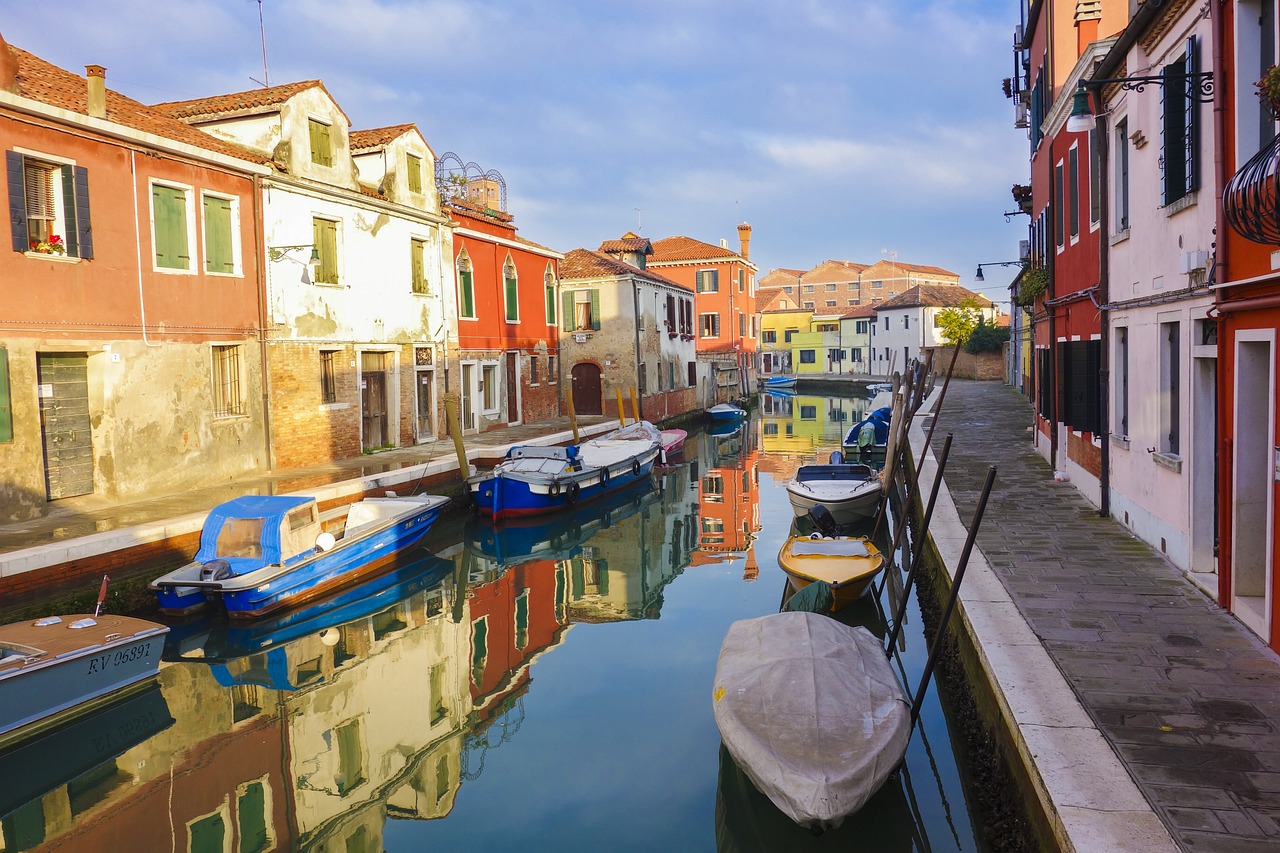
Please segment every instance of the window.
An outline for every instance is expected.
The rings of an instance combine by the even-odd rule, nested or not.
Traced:
[[[1067,223],[1069,227],[1069,235],[1073,240],[1079,236],[1079,150],[1077,145],[1073,145],[1068,152]]]
[[[1122,437],[1129,437],[1129,360],[1128,327],[1120,326],[1115,328],[1115,414],[1116,432]]]
[[[1101,153],[1106,143],[1105,138],[1101,145],[1095,145],[1092,140],[1092,136],[1089,136],[1089,198],[1090,208],[1089,221],[1092,228],[1100,225],[1103,200]]]
[[[784,343],[789,343],[792,341],[793,337],[798,331],[798,329],[786,329],[784,332]]]
[[[236,345],[212,347],[212,376],[214,417],[239,416],[245,414],[241,370],[240,347]]]
[[[514,640],[516,648],[524,649],[528,646],[529,638],[529,590],[525,589],[515,598],[514,631]]]
[[[239,830],[238,853],[262,853],[275,847],[274,833],[271,831],[269,805],[266,785],[260,780],[245,784],[237,789],[236,817]]]
[[[336,374],[336,365],[337,351],[320,351],[321,387],[321,399],[324,404],[336,403],[337,399]]]
[[[639,392],[642,396],[647,393],[647,365],[642,362],[639,366],[639,373],[638,377],[639,387]]]
[[[475,304],[471,262],[465,252],[457,259],[458,286],[459,292],[458,296],[459,316],[467,318],[475,318]]]
[[[220,810],[191,821],[187,826],[188,832],[188,849],[194,853],[220,853],[229,847],[229,833],[225,814]]]
[[[595,288],[589,290],[567,291],[562,294],[563,316],[563,330],[568,331],[587,331],[600,329],[600,316],[599,293]]]
[[[13,441],[12,408],[8,364],[7,349],[0,347],[0,443],[9,443]]]
[[[668,386],[673,390],[676,388],[676,362],[673,360],[668,363]]]
[[[1097,435],[1100,430],[1099,392],[1100,340],[1061,342],[1059,346],[1059,358],[1060,420],[1072,429]]]
[[[546,325],[553,326],[557,324],[555,290],[555,280],[554,273],[549,264],[544,276],[544,290]]]
[[[1117,122],[1114,132],[1114,152],[1115,174],[1113,192],[1115,203],[1115,231],[1120,232],[1127,231],[1129,227],[1129,158],[1128,123],[1126,117]]]
[[[1160,432],[1159,448],[1161,452],[1176,456],[1180,454],[1180,424],[1181,416],[1180,393],[1180,322],[1161,322],[1160,327]]]
[[[800,419],[805,420],[812,421],[817,419],[817,407],[814,405],[800,405]]]
[[[738,270],[738,292],[743,293],[745,290],[746,275],[745,270]]]
[[[483,407],[485,411],[496,411],[499,406],[499,393],[498,368],[496,364],[484,364],[481,371],[481,381],[483,400]]]
[[[540,384],[538,369],[538,356],[534,355],[529,355],[529,385],[536,385]]]
[[[829,308],[834,308],[838,306],[838,300],[827,300],[824,305]]]
[[[718,292],[718,270],[701,270],[696,273],[696,289],[698,293],[709,292]]]
[[[815,303],[812,301],[805,301],[803,307],[807,310],[813,310],[815,307]]]
[[[869,320],[855,320],[855,334],[868,334]]]
[[[874,289],[879,289],[883,287],[883,280],[873,280],[871,283],[871,287]]]
[[[547,368],[548,384],[553,384],[557,383],[558,379],[556,371],[556,355],[547,355]]]
[[[832,348],[828,352],[828,359],[833,362],[840,362],[844,360],[844,349]]]
[[[803,285],[803,293],[815,293],[815,285]]]
[[[421,239],[411,239],[411,270],[412,292],[416,294],[428,295],[430,291],[425,269],[425,259],[426,241]]]
[[[697,384],[696,371],[696,362],[690,361],[687,366],[687,383],[688,387],[693,387]]]
[[[13,251],[93,258],[89,211],[87,171],[83,166],[57,165],[37,160],[9,150],[6,154]]]
[[[903,319],[903,326],[904,330],[909,329],[909,316],[904,314]]]
[[[776,330],[765,329],[762,333],[762,343],[776,343]]]
[[[747,333],[746,323],[747,317],[745,314],[738,313],[739,323],[739,332],[738,330],[739,337],[745,337]]]
[[[515,266],[509,256],[503,267],[504,293],[505,318],[507,322],[518,322],[519,318],[518,293],[518,280]]]
[[[1195,97],[1199,89],[1194,80],[1199,69],[1196,37],[1187,40],[1184,54],[1180,59],[1162,69],[1163,87],[1162,144],[1163,184],[1162,204],[1168,205],[1189,195],[1198,188],[1199,113],[1200,105]],[[1188,81],[1192,82],[1192,92],[1188,92]]]
[[[204,237],[205,271],[214,274],[233,274],[237,273],[236,254],[236,200],[229,198],[205,194],[202,198]]]
[[[356,718],[336,728],[335,739],[338,749],[338,772],[336,780],[336,788],[340,796],[344,795],[366,781],[360,719]]]
[[[406,157],[408,190],[415,193],[422,193],[423,189],[423,179],[422,158],[412,154],[407,154]]]
[[[1060,161],[1054,168],[1054,211],[1055,245],[1060,248],[1064,246],[1065,224],[1065,202],[1064,193],[1065,189],[1064,166]]]
[[[191,270],[191,250],[189,226],[191,221],[188,210],[189,196],[186,189],[158,184],[152,184],[152,206],[154,257],[154,264],[157,269]]]
[[[888,332],[889,326],[889,319],[888,315],[883,316],[884,324],[884,330]]]
[[[318,261],[312,280],[318,284],[331,284],[335,285],[339,283],[338,262],[338,223],[332,220],[313,218],[313,242]]]
[[[331,133],[331,128],[329,124],[313,119],[308,120],[311,162],[318,165],[329,167],[333,165]]]
[[[712,313],[700,314],[700,333],[702,338],[712,338],[719,337],[720,331],[720,318],[718,314]]]
[[[801,364],[816,364],[816,351],[811,349],[802,349],[799,354]]]

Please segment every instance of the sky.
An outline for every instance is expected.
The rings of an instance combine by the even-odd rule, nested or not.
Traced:
[[[882,259],[944,267],[996,302],[1005,301],[1015,267],[986,269],[983,285],[973,281],[977,264],[1015,260],[1028,223],[1010,198],[1013,183],[1029,183],[1027,131],[1013,128],[1014,108],[1002,91],[1002,79],[1011,75],[1018,3],[1011,0],[743,0],[239,0],[49,0],[38,7],[0,0],[0,33],[6,41],[80,75],[88,63],[107,66],[107,87],[147,104],[193,98],[320,78],[358,130],[414,122],[438,157],[448,153],[503,175],[519,236],[565,253],[634,231],[653,240],[679,235],[738,248],[737,223],[752,224],[750,256],[762,276],[775,268],[808,269],[830,258],[871,264]]]

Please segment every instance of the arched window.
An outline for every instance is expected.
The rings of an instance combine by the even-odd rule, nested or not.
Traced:
[[[472,318],[476,317],[475,310],[474,288],[471,263],[465,249],[459,255],[456,263],[458,280],[458,311],[460,317]]]
[[[504,294],[505,316],[507,322],[519,322],[518,285],[516,268],[509,253],[503,266]]]

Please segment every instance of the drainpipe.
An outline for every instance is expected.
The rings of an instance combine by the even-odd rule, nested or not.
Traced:
[[[1096,124],[1094,130],[1097,154],[1100,208],[1098,297],[1102,306],[1109,305],[1109,224],[1108,193],[1109,161],[1107,112],[1103,110],[1101,89],[1097,89]],[[1099,395],[1100,451],[1100,494],[1099,517],[1110,517],[1110,480],[1109,476],[1110,452],[1109,395],[1110,391],[1109,312],[1104,307],[1100,312]]]
[[[1049,384],[1050,462],[1051,470],[1058,471],[1058,403],[1056,321],[1056,306],[1047,305],[1048,336],[1049,342],[1049,376],[1041,379]],[[1055,270],[1056,266],[1056,222],[1054,218],[1055,188],[1053,153],[1053,137],[1048,138],[1048,162],[1049,168],[1046,243],[1052,243],[1051,248],[1046,253],[1046,268],[1049,280],[1056,290]]]
[[[641,348],[641,339],[640,322],[642,307],[640,303],[640,293],[638,281],[632,276],[633,292],[633,303],[636,321],[635,353],[637,369],[636,374],[639,375],[643,367]],[[637,402],[639,409],[638,415],[642,420],[644,417],[644,391],[637,394]]]
[[[254,176],[254,209],[258,300],[259,304],[259,338],[262,379],[264,442],[264,451],[268,468],[273,470],[275,466],[271,404],[271,383],[268,332],[267,287],[265,238],[265,227],[262,201],[264,190],[262,176]]]
[[[1222,8],[1227,0],[1220,0],[1219,4],[1210,7],[1211,49],[1215,87],[1213,110],[1214,114],[1216,221],[1213,267],[1215,274],[1215,284],[1229,280],[1227,228],[1224,217],[1222,200],[1225,186],[1228,180],[1226,146],[1226,106],[1221,83],[1225,80],[1226,64],[1222,53],[1223,41]],[[1231,494],[1231,461],[1233,450],[1228,437],[1222,434],[1220,408],[1222,389],[1226,387],[1227,359],[1222,356],[1223,328],[1225,324],[1218,322],[1219,357],[1215,361],[1216,374],[1214,407],[1219,416],[1214,418],[1216,446],[1214,480],[1218,491],[1212,504],[1214,508],[1214,540],[1220,591],[1219,601],[1228,602],[1231,591],[1231,558],[1229,537],[1222,537],[1223,517],[1222,496]],[[1222,305],[1222,292],[1218,291],[1215,301],[1220,312]]]

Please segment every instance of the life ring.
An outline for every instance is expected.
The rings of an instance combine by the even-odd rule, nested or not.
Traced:
[[[559,495],[560,491],[560,485],[558,480],[553,480],[548,487],[548,494],[553,497]]]
[[[633,458],[631,466],[631,472],[633,476],[639,476],[641,470],[641,466],[638,458]]]
[[[567,499],[570,504],[576,503],[579,495],[580,489],[579,483],[575,481],[571,481],[566,488],[566,493]]]

